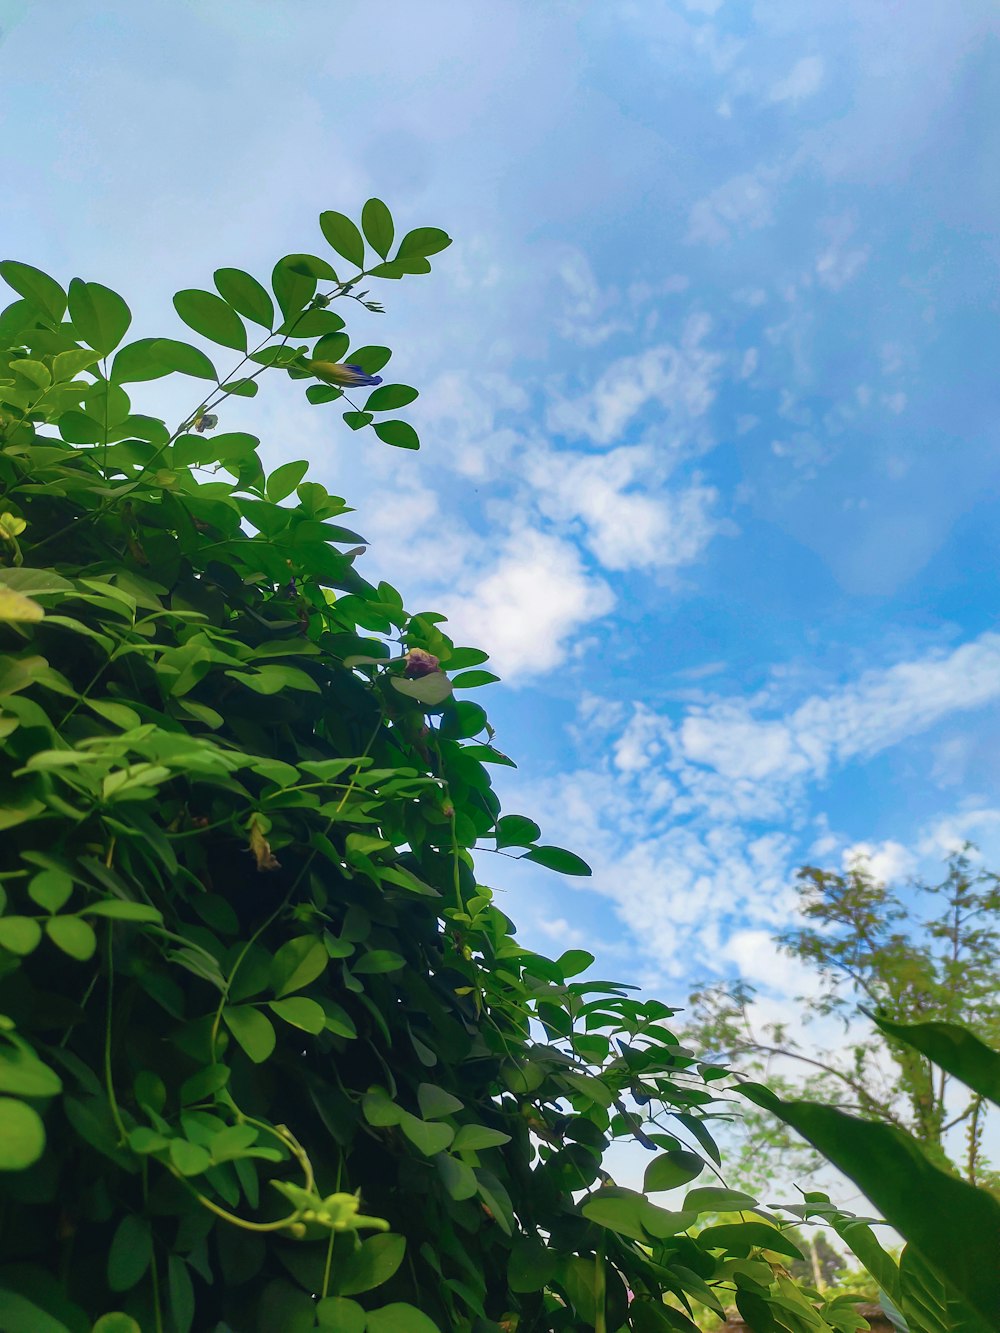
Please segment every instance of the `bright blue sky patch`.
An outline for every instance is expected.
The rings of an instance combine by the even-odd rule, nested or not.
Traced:
[[[254,425],[272,463],[303,456],[359,509],[354,524],[374,542],[368,571],[394,579],[410,605],[447,611],[463,639],[489,648],[506,683],[485,693],[502,745],[521,765],[499,775],[507,807],[536,815],[549,841],[574,847],[596,867],[589,883],[484,857],[527,941],[553,953],[577,944],[596,949],[601,973],[637,979],[676,1003],[705,975],[742,973],[779,995],[796,993],[802,978],[766,941],[790,913],[792,871],[807,859],[834,866],[860,846],[888,873],[934,870],[948,844],[967,835],[1000,854],[1000,636],[997,632],[1000,186],[1000,19],[993,1],[873,3],[868,0],[639,0],[635,3],[275,3],[245,0],[82,5],[0,6],[5,115],[4,248],[12,258],[114,285],[134,303],[137,334],[182,336],[169,297],[227,264],[267,273],[278,254],[321,247],[315,216],[326,207],[356,215],[370,194],[386,199],[401,226],[442,225],[456,238],[429,278],[384,285],[385,317],[355,312],[355,341],[394,343],[393,376],[423,389],[409,414],[425,441],[421,455],[402,454],[343,428],[336,409],[310,408],[290,382],[226,411],[223,429]]]

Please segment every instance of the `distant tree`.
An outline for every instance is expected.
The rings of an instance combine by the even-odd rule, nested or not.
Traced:
[[[757,1023],[753,1011],[754,988],[744,983],[712,985],[692,994],[687,1043],[729,1062],[745,1074],[767,1080],[770,1086],[890,1123],[911,1132],[934,1159],[977,1183],[996,1186],[998,1178],[983,1154],[983,1134],[987,1105],[911,1048],[884,1036],[866,1021],[870,1013],[901,1023],[943,1021],[961,1024],[995,1047],[1000,1043],[1000,877],[976,863],[971,845],[949,857],[945,878],[938,884],[911,883],[904,893],[878,879],[862,861],[840,874],[808,866],[799,872],[800,915],[804,923],[775,937],[785,952],[816,970],[819,984],[815,993],[799,998],[801,1026],[776,1021]],[[764,1189],[777,1177],[813,1172],[819,1160],[765,1113],[752,1112],[738,1172],[747,1188]],[[833,1016],[843,1020],[844,1042],[830,1051],[807,1039],[809,1022]]]

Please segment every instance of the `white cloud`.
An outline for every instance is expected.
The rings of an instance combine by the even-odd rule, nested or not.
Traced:
[[[789,101],[796,103],[815,94],[821,88],[824,78],[824,62],[819,56],[809,56],[799,59],[786,76],[771,87],[769,99],[772,103]]]
[[[760,717],[746,701],[720,700],[691,710],[676,731],[676,748],[682,761],[699,765],[729,781],[770,782],[788,789],[804,776],[821,779],[833,763],[842,764],[859,757],[866,757],[923,731],[953,713],[967,711],[1000,698],[1000,635],[988,633],[947,653],[934,653],[881,670],[869,671],[853,683],[824,695],[815,694],[779,718]]]
[[[687,241],[718,245],[728,242],[735,233],[743,229],[756,230],[768,225],[773,221],[773,172],[758,171],[740,174],[727,181],[694,204],[690,212]]]
[[[554,841],[576,848],[594,867],[594,877],[583,886],[609,899],[634,941],[640,983],[661,990],[674,979],[702,972],[720,974],[733,964],[777,994],[803,993],[805,981],[794,965],[777,960],[769,936],[794,920],[798,902],[793,872],[804,861],[855,863],[862,858],[878,877],[898,881],[972,837],[1000,850],[1000,809],[973,807],[929,823],[910,848],[896,840],[846,840],[811,814],[811,788],[834,769],[862,761],[933,726],[938,721],[1000,699],[1000,635],[986,634],[949,652],[932,653],[864,674],[854,681],[780,710],[777,685],[751,699],[718,698],[686,705],[679,719],[640,703],[624,718],[619,704],[604,705],[590,696],[575,728],[577,743],[603,757],[592,765],[529,788],[528,803]]]
[[[869,258],[870,250],[865,246],[850,248],[832,244],[817,259],[815,269],[817,278],[821,285],[833,291],[839,291],[859,273]]]
[[[627,331],[631,326],[631,321],[620,312],[616,315],[609,314],[621,301],[616,288],[601,289],[586,257],[578,251],[571,251],[564,256],[557,266],[557,274],[565,289],[567,298],[563,310],[554,323],[562,336],[586,347],[598,346],[617,333]]]
[[[510,532],[495,560],[486,555],[460,584],[459,592],[439,598],[456,634],[465,642],[488,644],[496,669],[509,683],[550,671],[564,662],[572,650],[572,640],[582,626],[609,613],[615,601],[606,583],[587,572],[575,545],[529,527]]]
[[[667,413],[669,424],[683,432],[706,413],[713,400],[717,375],[723,358],[703,345],[711,327],[707,315],[695,314],[687,318],[679,344],[663,344],[615,361],[603,372],[592,389],[577,398],[555,398],[546,414],[549,430],[569,438],[586,438],[602,446],[617,442],[633,420],[649,403],[655,403]]]
[[[717,491],[697,481],[681,489],[666,492],[658,487],[655,453],[649,445],[618,448],[602,455],[582,454],[565,451],[534,451],[526,457],[526,478],[535,489],[537,506],[546,517],[558,522],[581,521],[587,546],[606,569],[667,568],[688,564],[697,559],[720,526],[712,512],[717,499]]]
[[[876,843],[862,841],[852,844],[843,851],[842,862],[845,871],[856,868],[864,870],[877,880],[887,884],[900,881],[913,873],[917,865],[917,860],[912,851],[892,839]]]

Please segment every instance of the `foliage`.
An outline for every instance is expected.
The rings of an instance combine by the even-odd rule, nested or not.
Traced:
[[[349,508],[291,460],[264,476],[254,435],[219,428],[230,398],[252,398],[265,377],[299,380],[311,405],[337,404],[347,427],[403,449],[418,445],[413,425],[390,415],[417,397],[409,386],[377,383],[391,352],[375,342],[354,349],[334,303],[378,313],[360,283],[427,272],[449,237],[430,227],[396,237],[389,209],[371,199],[358,226],[334,211],[319,220],[336,260],[292,254],[277,262],[268,288],[237,267],[217,270],[215,289],[178,292],[176,313],[211,349],[168,336],[125,340],[132,318],[124,299],[95,281],[58,282],[23,262],[0,264],[18,298],[0,316],[0,824],[5,832],[0,862],[0,1325],[9,1333],[346,1330],[355,1333],[690,1329],[693,1300],[719,1311],[733,1299],[759,1329],[857,1329],[851,1304],[792,1284],[780,1263],[798,1252],[756,1200],[692,1183],[719,1164],[709,1119],[728,1110],[717,1075],[679,1047],[663,1003],[630,997],[627,987],[578,978],[593,958],[575,949],[552,961],[524,950],[475,869],[474,847],[520,855],[564,874],[587,873],[579,857],[542,844],[532,820],[500,813],[489,768],[508,763],[470,690],[488,683],[484,652],[452,643],[435,612],[408,613],[392,585],[370,585],[354,567],[365,541],[342,523]],[[611,1141],[637,1139],[652,1152],[644,1193],[615,1187],[601,1163]],[[131,403],[169,375],[191,390],[191,409],[175,430]],[[736,1206],[741,1221],[713,1226],[712,1215]],[[682,1190],[662,1206],[646,1194]]]
[[[958,1168],[971,1183],[998,1181],[982,1154],[987,1101],[980,1088],[958,1093],[946,1058],[935,1069],[925,1057],[929,1053],[897,1038],[892,1023],[960,1022],[985,1042],[1000,1045],[1000,879],[975,865],[967,849],[950,857],[942,883],[912,885],[910,903],[859,863],[840,875],[808,867],[800,874],[800,912],[807,924],[779,936],[784,951],[818,972],[818,991],[797,1001],[802,1023],[833,1016],[844,1021],[845,1047],[840,1053],[819,1049],[786,1024],[753,1022],[753,989],[745,985],[709,987],[692,997],[694,1018],[686,1037],[786,1096],[798,1095],[839,1106],[911,1132],[940,1165]],[[747,1120],[752,1146],[734,1177],[757,1189],[781,1174],[813,1171],[817,1158],[801,1151],[771,1117],[760,1113]],[[871,1027],[868,1015],[884,1016],[891,1021]],[[787,1074],[794,1066],[804,1077],[796,1083]],[[931,904],[926,915],[913,904]]]
[[[842,1237],[882,1286],[890,1306],[898,1310],[909,1333],[940,1333],[950,1329],[966,1333],[988,1333],[1000,1324],[1000,1203],[990,1190],[970,1184],[939,1168],[916,1138],[893,1125],[858,1119],[834,1108],[807,1101],[783,1101],[763,1086],[744,1084],[742,1094],[767,1107],[852,1179],[908,1242],[897,1264],[879,1245],[868,1228],[842,1214],[832,1215],[826,1196],[805,1193],[802,1217],[826,1212]],[[951,1073],[998,1104],[997,1089],[1000,1084],[1000,1057],[956,1026],[938,1023],[913,1027],[894,1025],[894,1039],[917,1053],[932,1047],[945,1051]]]

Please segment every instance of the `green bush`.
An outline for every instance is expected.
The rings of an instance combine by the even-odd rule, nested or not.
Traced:
[[[504,850],[570,875],[588,873],[577,856],[543,844],[531,819],[501,814],[489,772],[508,763],[470,691],[492,681],[483,652],[451,642],[437,613],[408,614],[393,586],[369,584],[355,568],[363,538],[343,525],[348,506],[290,460],[265,477],[253,435],[224,428],[225,404],[275,375],[301,381],[309,402],[343,409],[345,443],[416,447],[413,426],[390,415],[417,397],[409,386],[375,383],[390,350],[351,346],[338,308],[380,309],[357,284],[425,272],[449,237],[429,227],[409,232],[396,249],[389,210],[369,200],[359,228],[336,212],[320,218],[332,258],[290,254],[274,266],[270,291],[238,268],[217,271],[214,291],[186,290],[175,297],[177,315],[234,367],[222,374],[203,348],[168,336],[124,342],[132,319],[124,299],[96,282],[59,283],[25,263],[0,264],[18,298],[0,316],[0,1178],[0,1326],[8,1333],[342,1330],[346,1333],[692,1329],[693,1300],[719,1313],[734,1300],[766,1329],[861,1328],[849,1304],[794,1286],[779,1265],[796,1248],[754,1201],[708,1185],[665,1207],[608,1181],[601,1160],[611,1140],[637,1139],[651,1151],[647,1191],[680,1190],[719,1163],[709,1119],[729,1109],[715,1090],[720,1070],[699,1067],[665,1025],[672,1011],[610,982],[574,980],[593,960],[577,949],[551,961],[523,949],[473,864],[474,846]],[[131,406],[167,375],[189,388],[192,408],[176,430]],[[703,1218],[735,1206],[759,1216],[695,1233]]]

